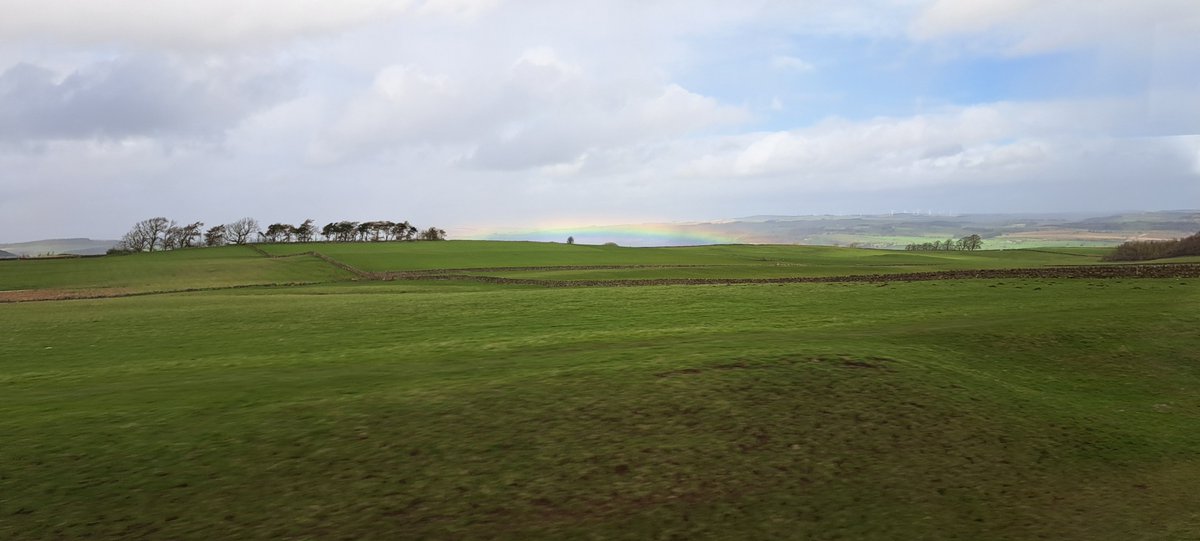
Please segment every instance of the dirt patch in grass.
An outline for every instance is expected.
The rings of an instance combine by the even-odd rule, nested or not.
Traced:
[[[313,285],[318,282],[288,282],[284,283],[245,284],[239,285],[161,290],[141,291],[125,288],[58,289],[35,289],[0,291],[0,304],[7,303],[112,298],[178,293],[230,290],[250,288],[275,287],[287,287],[307,285]]]
[[[658,377],[672,377],[693,375],[716,371],[768,369],[784,367],[802,362],[825,363],[849,368],[864,369],[888,369],[887,363],[893,362],[892,359],[880,357],[859,357],[847,355],[826,355],[824,356],[804,356],[786,357],[766,362],[752,362],[741,360],[731,363],[714,365],[706,367],[692,367],[661,372],[654,374]]]
[[[0,303],[58,300],[99,298],[124,296],[134,293],[130,290],[121,288],[95,288],[91,289],[35,289],[0,291]]]

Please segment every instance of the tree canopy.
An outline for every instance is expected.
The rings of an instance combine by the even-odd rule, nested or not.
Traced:
[[[318,230],[313,219],[307,219],[298,225],[283,223],[272,223],[262,230],[255,219],[246,217],[227,224],[216,225],[205,231],[203,221],[182,225],[163,217],[154,217],[136,223],[111,252],[117,253],[147,252],[206,246],[238,245],[254,242],[283,243],[296,242],[310,242],[318,239],[318,235],[326,241],[341,242],[369,242],[431,240],[446,240],[446,231],[432,226],[422,231],[407,221],[376,220],[363,222],[351,221],[330,222]]]

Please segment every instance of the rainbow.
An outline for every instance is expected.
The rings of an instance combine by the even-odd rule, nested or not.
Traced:
[[[498,230],[480,235],[481,240],[516,240],[565,242],[568,237],[573,237],[577,244],[602,244],[611,242],[624,246],[677,246],[748,243],[753,240],[711,230],[712,224],[632,224],[628,225],[593,226],[558,226],[518,230]]]

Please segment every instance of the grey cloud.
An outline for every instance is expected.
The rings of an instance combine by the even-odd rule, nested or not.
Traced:
[[[244,65],[218,63],[201,68],[189,67],[163,56],[124,56],[113,60],[98,62],[81,67],[63,77],[49,69],[25,63],[13,66],[0,75],[0,140],[30,142],[42,140],[119,139],[134,137],[213,137],[238,124],[245,116],[295,94],[297,79],[293,73],[273,67],[261,71]]]
[[[1200,27],[1200,5],[1193,0],[1141,0],[1134,2],[1097,2],[1085,0],[1006,2],[967,2],[960,0],[936,0],[926,5],[910,26],[909,34],[918,40],[965,39],[971,46],[1016,55],[1038,54],[1063,49],[1086,49],[1140,51],[1150,43],[1167,40],[1187,54],[1194,54],[1197,49],[1194,35]]]
[[[57,0],[50,2],[34,2],[0,3],[4,8],[4,17],[0,19],[0,40],[98,45],[128,45],[160,48],[185,49],[256,45],[339,31],[370,22],[375,19],[395,16],[410,8],[412,3],[406,0],[358,0],[351,2],[310,2],[298,3],[293,0],[207,0],[200,2],[184,2],[157,0],[123,0],[116,2],[81,0],[68,1]],[[446,1],[427,1],[425,8],[435,8]]]
[[[951,144],[928,148],[921,156],[921,159],[931,159],[955,156],[963,153],[965,149],[961,144],[955,143]]]

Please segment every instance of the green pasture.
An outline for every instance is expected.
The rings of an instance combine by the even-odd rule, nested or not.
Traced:
[[[1073,248],[964,252],[915,252],[811,246],[773,245],[728,245],[662,248],[638,248],[523,242],[453,241],[441,242],[258,244],[263,251],[280,257],[266,257],[245,245],[93,258],[0,261],[0,292],[31,289],[78,290],[108,290],[132,293],[173,291],[255,285],[332,282],[355,279],[353,274],[305,253],[315,251],[362,270],[375,272],[471,269],[471,273],[492,276],[552,279],[759,278],[899,273],[984,268],[1032,267],[1099,263],[1106,250]],[[559,268],[583,266],[628,267],[595,269]]]
[[[535,242],[447,241],[441,242],[329,243],[281,244],[265,244],[260,246],[268,252],[277,255],[316,251],[361,269],[371,271],[390,271],[500,267],[523,267],[589,265],[654,265],[737,264],[769,257],[766,246],[761,253],[747,254],[744,246],[713,246],[672,248],[637,248],[613,246],[575,245]],[[814,248],[813,255],[823,251],[836,252],[836,248]]]
[[[0,261],[0,291],[32,289],[82,289],[115,288],[138,292],[298,282],[324,282],[349,278],[351,274],[313,257],[273,259],[264,257],[245,246],[229,246],[216,248],[202,248],[122,256],[93,257],[72,259],[18,260]]]
[[[1,288],[195,287],[198,283],[328,283],[186,292],[118,298],[0,304],[0,539],[949,539],[1188,540],[1200,537],[1200,279],[1064,279],[702,286],[536,288],[451,281],[354,281],[325,261],[310,257],[266,258],[245,247],[95,259],[0,263]],[[812,273],[900,267],[997,268],[1097,262],[1099,254],[1088,249],[934,254],[783,246],[634,249],[505,243],[444,243],[269,245],[273,253],[314,250],[368,270],[595,265],[704,265],[669,269],[620,269],[594,272],[760,272],[783,267]]]
[[[909,244],[940,242],[950,239],[955,240],[962,236],[962,231],[947,232],[943,234],[930,234],[925,227],[912,228],[908,235],[902,231],[894,234],[874,234],[862,231],[833,232],[810,234],[800,234],[796,237],[800,243],[819,245],[879,247],[889,249],[902,249]],[[1001,233],[997,236],[985,235],[984,248],[990,250],[1003,250],[1057,248],[1065,247],[1110,249],[1119,242],[1078,239],[1047,239],[1011,237]]]
[[[701,273],[707,276],[727,270],[748,275],[759,273],[765,276],[859,274],[865,273],[1014,267],[1098,263],[1104,250],[1076,249],[958,252],[919,252],[794,245],[724,245],[656,248],[642,248],[529,242],[450,241],[444,242],[320,243],[258,245],[272,255],[287,255],[315,251],[363,270],[376,272],[511,267],[618,266],[700,266],[713,268]],[[653,275],[690,276],[689,271],[659,270]]]

